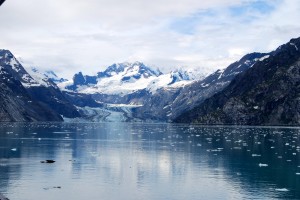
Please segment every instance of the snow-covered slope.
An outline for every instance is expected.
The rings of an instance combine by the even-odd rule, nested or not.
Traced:
[[[184,87],[184,86],[192,83],[197,80],[202,80],[206,75],[205,73],[201,73],[200,70],[184,70],[181,68],[170,72],[166,74],[162,74],[151,82],[147,86],[146,90],[153,94],[157,92],[158,90],[162,88],[167,89],[172,89]]]
[[[57,75],[54,71],[50,70],[43,71],[39,70],[36,70],[38,69],[33,67],[32,69],[37,72],[41,75],[47,78],[48,79],[49,79],[55,83],[59,83],[63,82],[68,81],[67,79],[59,77]]]
[[[56,88],[58,86],[52,81],[52,77],[50,77],[45,73],[40,71],[35,67],[25,67],[27,71],[30,75],[38,84],[36,84],[36,86],[40,86],[51,87],[51,86]],[[32,85],[28,85],[29,88]]]

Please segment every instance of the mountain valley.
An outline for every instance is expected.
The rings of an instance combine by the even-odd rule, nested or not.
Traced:
[[[231,64],[226,68],[208,74],[200,70],[186,70],[179,68],[167,73],[163,73],[158,69],[153,69],[141,62],[127,63],[118,63],[107,67],[104,71],[100,71],[94,75],[85,75],[81,72],[75,73],[72,80],[58,77],[53,71],[40,71],[37,67],[25,66],[15,58],[9,50],[0,50],[1,84],[0,121],[91,121],[95,122],[104,121],[137,121],[195,123],[206,124],[232,124],[255,125],[295,125],[300,124],[299,95],[299,80],[300,44],[299,39],[292,40],[288,43],[269,53],[251,53],[244,56],[239,60]]]

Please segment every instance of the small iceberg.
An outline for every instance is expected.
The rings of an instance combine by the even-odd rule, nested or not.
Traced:
[[[259,167],[267,167],[269,165],[267,164],[259,163]]]

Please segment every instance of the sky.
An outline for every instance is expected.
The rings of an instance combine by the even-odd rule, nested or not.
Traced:
[[[34,66],[44,70],[54,70],[59,76],[70,78],[79,71],[91,75],[104,70],[108,66],[115,63],[140,61],[148,65],[166,72],[179,68],[193,68],[206,71],[213,71],[220,68],[224,68],[247,53],[256,52],[268,52],[287,42],[292,38],[300,37],[300,0],[209,0],[203,1],[195,0],[77,0],[7,0],[0,8],[0,49],[8,49],[18,58],[22,59],[28,66]]]

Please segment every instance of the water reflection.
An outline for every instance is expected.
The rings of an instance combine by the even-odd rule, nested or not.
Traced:
[[[99,199],[164,199],[300,199],[300,165],[299,160],[300,146],[299,139],[300,133],[298,128],[246,127],[216,127],[162,124],[120,123],[111,123],[69,124],[65,123],[20,124],[2,123],[0,130],[0,175],[1,185],[0,192],[5,194],[11,199]],[[46,159],[56,160],[55,164],[44,164],[39,162]]]

